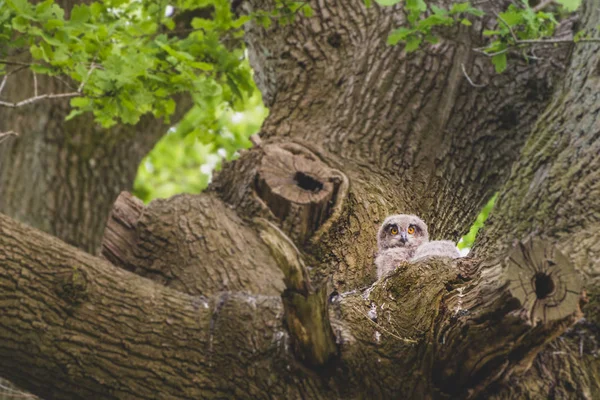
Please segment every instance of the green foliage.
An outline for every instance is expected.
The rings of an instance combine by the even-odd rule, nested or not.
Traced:
[[[47,0],[34,4],[24,0],[0,0],[0,41],[4,44],[0,49],[0,77],[11,72],[6,68],[12,64],[7,58],[12,54],[28,51],[33,59],[30,68],[36,73],[62,77],[71,83],[72,111],[67,118],[72,118],[85,112],[92,112],[97,122],[107,128],[117,123],[135,124],[143,114],[149,113],[167,120],[175,110],[174,95],[189,94],[197,106],[201,106],[216,96],[230,103],[241,101],[252,94],[253,88],[250,70],[244,67],[243,25],[250,20],[288,22],[298,13],[309,16],[313,10],[304,2],[293,2],[278,0],[274,10],[238,17],[232,12],[229,0],[105,0],[73,6],[69,17],[65,17],[65,11],[51,0]],[[195,17],[189,21],[192,12]]]
[[[484,35],[490,37],[489,45],[476,50],[489,56],[497,72],[501,74],[507,67],[507,51],[513,49],[524,49],[530,46],[535,42],[552,36],[559,22],[560,17],[577,9],[581,4],[581,0],[559,0],[551,13],[543,10],[534,11],[529,5],[528,0],[521,0],[510,5],[506,11],[496,15],[497,29],[484,31]],[[391,32],[387,41],[391,46],[403,42],[407,53],[417,50],[423,42],[435,43],[439,40],[435,33],[435,28],[451,26],[459,23],[466,26],[472,26],[471,18],[485,16],[484,12],[474,7],[468,2],[456,3],[449,9],[443,9],[434,5],[429,6],[422,0],[374,0],[382,6],[392,6],[403,3],[403,7],[407,14],[407,26],[398,28]],[[584,34],[578,33],[574,41],[586,40]]]
[[[464,17],[468,15],[479,17],[483,12],[471,6],[469,2],[459,3],[454,4],[449,10],[443,9],[434,5],[429,7],[430,12],[428,14],[428,5],[422,0],[405,0],[404,8],[407,12],[408,27],[401,27],[391,32],[387,41],[389,45],[394,45],[400,42],[405,42],[405,51],[408,53],[417,50],[424,40],[432,44],[437,43],[438,39],[432,32],[433,28],[444,26],[451,26],[458,22],[468,26],[472,23]],[[383,6],[391,6],[399,3],[403,0],[374,0],[379,4]]]
[[[497,194],[495,194],[488,202],[484,207],[471,227],[469,231],[461,240],[457,245],[459,249],[466,249],[472,247],[478,232],[488,218],[489,214],[493,207],[497,198]]]
[[[241,108],[233,108],[220,96],[216,96],[202,106],[196,106],[190,110],[178,125],[169,131],[145,158],[140,165],[134,186],[134,194],[146,203],[156,198],[165,198],[180,193],[200,193],[209,183],[213,168],[219,168],[222,160],[234,158],[237,151],[251,146],[249,136],[257,132],[268,112],[262,103],[259,91],[255,87],[252,96],[247,99]],[[250,67],[245,63],[246,68]]]
[[[252,19],[263,25],[290,23],[297,15],[308,17],[313,12],[306,1],[275,0],[275,7],[269,10],[259,10],[248,16],[237,16],[232,13],[230,0],[103,0],[74,6],[69,15],[52,0],[46,0],[34,4],[26,0],[0,0],[0,78],[26,66],[37,74],[54,76],[69,84],[72,110],[67,120],[89,111],[104,128],[119,123],[135,124],[146,112],[169,120],[175,109],[175,96],[188,95],[193,101],[193,107],[174,129],[168,132],[141,164],[135,184],[135,194],[147,201],[181,192],[198,192],[207,186],[212,169],[220,164],[222,159],[234,157],[237,151],[250,146],[249,136],[258,130],[267,112],[263,106],[244,53],[243,25]],[[11,55],[27,53],[31,56],[31,64],[11,63]]]
[[[575,11],[576,10],[581,6],[582,0],[556,0],[556,2],[564,7],[566,11],[571,12]]]
[[[159,117],[169,117],[175,109],[173,95],[186,92],[190,94],[196,104],[200,104],[216,92],[226,90],[233,94],[252,91],[251,77],[247,69],[240,67],[243,59],[242,26],[250,17],[237,17],[232,14],[228,0],[177,0],[173,1],[151,0],[134,1],[108,0],[74,6],[69,19],[65,17],[65,12],[51,0],[35,4],[22,0],[0,0],[0,39],[3,43],[1,58],[26,48],[33,58],[32,69],[39,74],[67,76],[81,91],[82,96],[71,100],[73,109],[68,119],[85,112],[92,112],[98,122],[107,127],[119,122],[135,124],[143,114],[150,112]],[[194,10],[203,10],[207,18],[194,17],[190,26],[178,27],[175,17]],[[175,15],[167,16],[165,11],[168,3],[177,10]],[[227,47],[224,38],[230,39]]]

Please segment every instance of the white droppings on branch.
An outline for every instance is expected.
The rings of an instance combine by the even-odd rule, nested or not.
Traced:
[[[459,312],[463,310],[462,305],[462,299],[465,295],[463,293],[464,287],[460,287],[457,289],[458,293],[457,297],[458,297],[456,309],[455,307],[454,311],[455,315],[458,315]]]
[[[368,313],[368,316],[371,320],[376,321],[377,319],[377,307],[375,303],[373,303],[372,302],[371,307]]]

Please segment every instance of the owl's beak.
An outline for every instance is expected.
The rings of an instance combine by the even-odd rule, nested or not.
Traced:
[[[408,240],[407,233],[405,232],[400,232],[400,236],[401,236],[400,238],[401,242],[405,244],[405,242],[406,244]]]

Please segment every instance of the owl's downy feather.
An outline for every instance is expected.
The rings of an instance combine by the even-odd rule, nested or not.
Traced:
[[[444,257],[457,258],[461,256],[457,249],[454,243],[450,241],[446,240],[441,240],[439,241],[433,241],[425,243],[418,247],[411,260],[411,261],[415,261],[426,258],[431,257]]]
[[[377,268],[377,277],[380,278],[384,275],[396,269],[399,263],[404,262],[410,260],[415,250],[407,248],[401,247],[396,247],[394,248],[390,248],[384,249],[378,252],[375,261]]]

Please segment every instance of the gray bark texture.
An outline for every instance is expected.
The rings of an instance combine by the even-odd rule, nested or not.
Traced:
[[[296,19],[291,25],[249,26],[246,38],[258,84],[271,111],[261,131],[261,143],[224,167],[205,194],[154,201],[146,207],[126,192],[117,198],[104,231],[99,258],[0,213],[0,374],[44,399],[357,398],[447,399],[452,398],[600,398],[597,361],[600,182],[599,53],[591,44],[543,49],[543,60],[532,63],[511,52],[509,70],[498,76],[486,57],[471,50],[482,45],[490,20],[441,31],[441,42],[410,54],[385,44],[386,35],[405,20],[398,9],[365,8],[362,1],[311,1],[316,16]],[[375,282],[374,252],[378,225],[391,213],[417,213],[427,222],[432,238],[456,239],[464,233],[484,203],[499,190],[498,204],[471,258],[454,260],[439,258],[400,264],[395,272]],[[595,1],[588,0],[582,13],[582,26],[596,36],[600,12]],[[272,2],[258,0],[237,4],[240,12],[274,7]],[[474,87],[463,73],[463,66],[470,79],[486,86]]]

